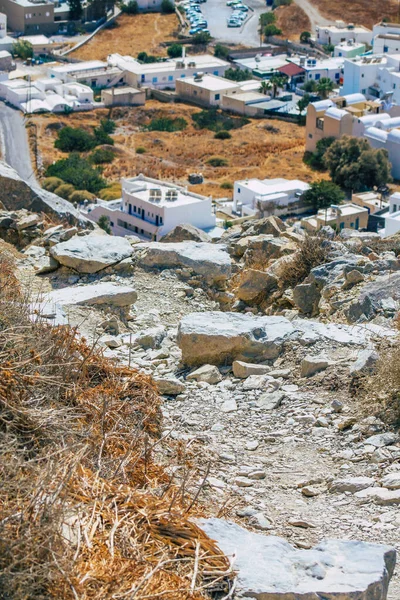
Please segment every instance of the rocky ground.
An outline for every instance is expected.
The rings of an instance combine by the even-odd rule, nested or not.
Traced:
[[[200,497],[212,514],[225,516],[252,530],[280,536],[298,548],[309,548],[323,539],[361,540],[399,547],[400,447],[397,431],[385,425],[352,389],[358,377],[373,370],[382,344],[396,343],[393,317],[398,309],[397,271],[400,265],[394,252],[374,254],[363,237],[333,242],[330,259],[312,271],[306,281],[280,294],[272,287],[277,303],[266,305],[259,292],[266,289],[264,276],[275,277],[274,265],[296,252],[297,234],[284,229],[270,233],[251,231],[230,232],[224,247],[195,241],[145,246],[132,239],[124,245],[107,238],[107,252],[114,243],[119,261],[89,255],[92,236],[80,237],[53,231],[35,251],[31,245],[19,263],[21,277],[35,295],[51,323],[60,319],[78,328],[83,336],[104,346],[106,354],[154,376],[163,395],[164,433],[183,444],[195,465],[192,473],[183,473],[176,463],[170,465],[171,473],[193,493],[200,489]],[[254,267],[256,250],[259,264],[261,248],[266,267],[257,269],[244,295],[242,278],[238,285],[237,273]],[[394,573],[388,599],[400,598],[400,576]],[[80,252],[85,255],[81,262],[67,265]],[[277,224],[272,221],[263,226],[271,232]],[[160,444],[159,459],[168,462]],[[238,323],[244,323],[244,333],[239,333]]]

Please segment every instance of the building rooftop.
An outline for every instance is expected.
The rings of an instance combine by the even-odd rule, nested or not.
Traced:
[[[360,32],[368,32],[372,31],[362,25],[346,24],[343,22],[338,22],[333,25],[319,26],[316,27],[317,31],[321,29],[330,31],[335,32],[349,31]]]
[[[330,107],[325,113],[325,117],[330,117],[332,118],[340,121],[343,117],[349,114],[346,110],[341,109],[334,107]]]
[[[321,60],[317,60],[315,64],[305,64],[305,71],[311,71],[325,69],[338,69],[342,67],[344,63],[345,57],[332,57],[332,58]]]
[[[289,63],[279,68],[278,69],[279,72],[289,77],[302,74],[306,71],[303,67],[292,62],[289,62]]]
[[[325,214],[327,219],[333,219],[339,216],[349,216],[358,214],[361,212],[368,212],[368,209],[351,203],[341,205],[336,208],[331,206],[327,210],[323,209],[318,211],[318,217],[323,217],[325,220]],[[338,208],[341,211],[338,214]]]
[[[191,56],[187,56],[183,58],[171,59],[154,63],[141,63],[130,56],[123,56],[119,54],[112,54],[108,56],[108,63],[113,66],[117,66],[121,68],[136,74],[145,74],[158,73],[163,71],[168,72],[172,70],[195,68],[201,69],[206,68],[229,66],[229,63],[209,54]]]
[[[253,58],[245,58],[234,61],[237,65],[251,70],[263,71],[268,72],[277,70],[287,64],[288,64],[287,56],[284,54],[279,55],[271,56],[257,56]]]
[[[215,92],[224,90],[235,89],[239,87],[238,83],[224,78],[213,75],[205,74],[199,75],[197,77],[193,77],[185,78],[184,82],[196,87]]]
[[[40,46],[52,44],[53,43],[49,38],[44,35],[33,35],[31,36],[22,36],[18,38],[26,41],[33,45],[31,46],[36,46],[40,45]]]
[[[256,194],[259,195],[269,195],[283,193],[297,189],[303,191],[309,190],[309,185],[306,183],[299,180],[289,180],[282,178],[277,178],[273,179],[267,179],[263,180],[255,179],[244,180],[235,182],[236,184],[245,186]]]
[[[48,0],[39,1],[21,0],[13,0],[16,4],[24,7],[28,7],[37,8],[42,6],[46,6],[53,5],[53,2],[52,2]]]
[[[87,70],[92,70],[107,67],[107,63],[99,60],[93,60],[91,61],[87,61],[76,63],[69,63],[52,67],[51,66],[51,70],[60,73],[66,73],[79,72]]]
[[[141,94],[145,92],[143,91],[133,87],[128,86],[125,86],[121,87],[116,87],[111,89],[107,89],[103,90],[105,92],[109,94],[111,94],[115,97],[120,96],[122,96],[128,93],[133,94]]]
[[[189,191],[183,187],[150,178],[140,175],[136,177],[122,180],[122,192],[139,200],[151,202],[158,206],[172,208],[200,202],[210,198]]]

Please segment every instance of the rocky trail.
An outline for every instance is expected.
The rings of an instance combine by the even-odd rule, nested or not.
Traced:
[[[372,238],[355,237],[329,242],[331,254],[322,265],[313,268],[307,279],[279,296],[273,284],[267,296],[274,296],[276,304],[265,305],[259,296],[276,278],[276,264],[297,252],[298,236],[270,219],[249,230],[229,232],[220,245],[190,239],[157,244],[138,243],[135,239],[108,238],[95,234],[77,236],[65,229],[49,232],[40,250],[28,249],[19,263],[20,277],[34,290],[49,322],[76,325],[83,336],[103,346],[106,355],[153,376],[163,396],[164,434],[186,447],[195,465],[189,474],[168,460],[160,445],[159,459],[167,465],[173,477],[199,496],[211,512],[259,534],[279,536],[299,550],[308,550],[325,539],[355,540],[400,547],[400,437],[363,403],[354,384],[359,376],[373,371],[382,345],[397,343],[393,317],[398,309],[398,260],[393,251],[371,252]],[[387,599],[396,600],[400,597],[400,576],[394,572]],[[356,600],[385,600],[384,583],[379,592],[369,589]],[[310,591],[316,582],[330,582],[329,576],[316,571],[306,576]],[[259,261],[262,252],[267,268],[254,268],[255,252]],[[234,279],[240,269],[253,274],[251,278]],[[219,531],[219,523],[210,526],[210,533]],[[321,595],[330,599],[354,596]],[[266,598],[287,598],[277,594]]]

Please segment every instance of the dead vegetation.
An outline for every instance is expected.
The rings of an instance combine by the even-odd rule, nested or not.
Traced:
[[[275,12],[277,19],[276,26],[281,29],[285,38],[296,41],[298,41],[300,34],[305,31],[311,32],[311,23],[309,18],[302,8],[294,3],[287,6],[278,7]]]
[[[129,368],[119,368],[105,358],[95,346],[90,346],[68,327],[49,327],[38,316],[30,317],[27,300],[15,276],[14,258],[3,251],[0,255],[0,466],[2,486],[0,501],[0,588],[8,600],[35,599],[140,599],[161,597],[170,600],[207,598],[210,590],[228,591],[233,577],[228,559],[190,518],[198,496],[188,497],[184,484],[177,485],[156,459],[157,452],[166,445],[171,462],[182,456],[161,433],[160,398],[151,379]]]
[[[128,55],[136,57],[138,53],[144,50],[149,54],[157,56],[167,56],[166,49],[162,42],[170,41],[176,38],[179,28],[179,23],[176,14],[144,13],[136,15],[120,15],[114,25],[101,31],[89,42],[71,54],[75,58],[83,60],[106,60],[109,54],[117,52],[122,55]]]
[[[114,136],[116,157],[112,163],[104,166],[104,176],[110,181],[120,181],[121,177],[132,176],[141,172],[151,177],[176,181],[186,185],[189,173],[202,172],[205,179],[204,184],[189,187],[193,191],[215,197],[226,197],[226,189],[220,185],[247,178],[275,178],[277,173],[286,173],[292,178],[310,182],[321,175],[311,170],[303,161],[304,147],[304,128],[284,121],[251,119],[248,125],[231,131],[231,139],[219,140],[214,138],[214,132],[207,129],[197,129],[191,117],[202,109],[182,104],[165,104],[152,100],[147,102],[145,107],[131,108],[117,108],[112,110],[111,117],[118,125]],[[68,116],[36,115],[31,118],[37,125],[37,136],[39,153],[45,167],[66,155],[53,148],[57,132],[54,128],[55,123],[87,128],[97,127],[100,119],[109,116],[109,111],[100,110],[92,113],[77,113]],[[153,120],[161,117],[174,118],[183,118],[189,123],[184,131],[173,132],[148,131],[143,128]],[[213,156],[219,156],[227,160],[228,166],[213,167],[206,163]],[[137,148],[145,149],[140,153],[136,152]]]
[[[306,235],[304,239],[298,243],[298,250],[289,258],[283,262],[279,269],[278,276],[279,282],[283,290],[296,285],[303,282],[306,277],[310,274],[311,269],[326,262],[328,257],[328,245],[324,244],[322,238],[318,236]]]
[[[348,23],[363,25],[371,29],[375,24],[386,18],[390,21],[397,22],[399,15],[398,3],[393,0],[385,0],[382,2],[367,2],[364,0],[354,0],[351,2],[332,2],[329,0],[310,0],[314,4],[325,18],[335,20],[343,20]]]

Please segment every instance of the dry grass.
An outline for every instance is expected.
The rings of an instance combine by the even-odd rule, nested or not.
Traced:
[[[344,1],[338,2],[332,2],[329,0],[310,0],[314,4],[325,18],[335,20],[343,20],[346,22],[363,25],[371,29],[374,24],[380,22],[383,18],[387,18],[391,21],[396,22],[398,17],[398,3],[393,0],[384,0],[380,2],[364,0],[354,0],[351,2]]]
[[[179,29],[179,23],[176,14],[165,15],[158,13],[148,13],[136,15],[121,15],[114,26],[103,30],[84,46],[71,54],[75,58],[83,60],[105,60],[109,54],[117,52],[123,55],[137,56],[138,52],[145,51],[149,54],[160,56],[167,56],[166,49],[161,43],[175,39]]]
[[[285,38],[295,41],[298,41],[300,34],[304,31],[311,31],[311,23],[306,13],[298,5],[293,3],[292,5],[279,7],[275,12],[277,19],[276,25],[281,29]]]
[[[138,599],[163,597],[167,600],[195,600],[208,597],[208,590],[228,590],[232,575],[228,560],[188,517],[197,499],[188,498],[185,489],[186,478],[178,487],[155,459],[156,452],[167,446],[171,467],[176,457],[182,461],[182,450],[176,451],[167,439],[161,437],[161,416],[159,395],[151,379],[129,368],[119,368],[102,356],[95,346],[89,346],[68,327],[52,328],[38,319],[30,318],[27,300],[16,281],[14,258],[4,251],[0,255],[0,468],[2,487],[0,502],[0,588],[8,600],[74,600],[134,598]]]
[[[400,364],[398,358],[399,354],[398,349],[398,339],[397,343],[380,349],[380,358],[378,362],[376,373],[369,377],[361,378],[357,383],[358,387],[362,390],[366,401],[365,403],[369,414],[374,413],[387,423],[400,426]]]
[[[298,247],[298,251],[291,257],[287,260],[283,262],[279,270],[278,278],[282,289],[284,290],[290,287],[293,287],[303,282],[306,277],[310,274],[311,269],[327,261],[328,253],[328,247],[322,244],[322,239],[317,236],[306,235],[303,241],[299,242]]]
[[[303,161],[304,147],[304,128],[291,123],[274,120],[253,120],[241,129],[231,131],[232,138],[227,140],[214,140],[214,131],[195,129],[190,116],[201,109],[182,104],[164,104],[153,100],[146,103],[146,107],[113,109],[112,118],[118,123],[114,137],[117,156],[113,163],[105,166],[104,176],[111,181],[118,181],[121,177],[132,176],[141,172],[152,177],[170,180],[186,184],[188,175],[193,172],[202,172],[205,178],[205,184],[190,187],[196,192],[225,198],[227,190],[220,187],[221,183],[247,178],[272,178],[280,174],[309,182],[322,175],[312,171]],[[59,123],[82,127],[98,125],[99,119],[107,115],[109,111],[97,111],[89,114],[85,113],[71,115],[67,117],[50,115],[34,116],[33,120],[38,126],[38,144],[43,163],[47,165],[64,155],[52,147],[57,134],[53,126]],[[183,131],[172,133],[143,131],[143,125],[160,116],[185,118],[189,126]],[[227,159],[228,166],[215,168],[207,165],[207,160],[215,154]],[[146,153],[136,154],[136,147],[145,147]],[[275,127],[271,132],[266,129],[266,125]]]

